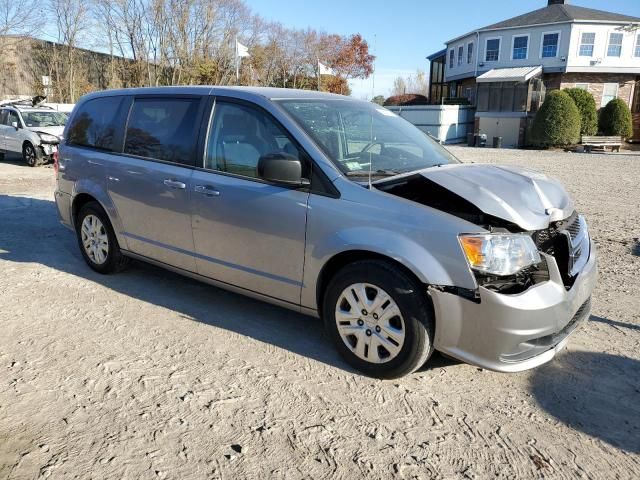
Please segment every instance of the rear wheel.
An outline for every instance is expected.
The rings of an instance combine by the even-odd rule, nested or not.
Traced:
[[[38,166],[42,164],[42,155],[39,154],[34,146],[31,143],[27,142],[23,145],[23,159],[28,166],[34,167]]]
[[[97,202],[89,202],[81,207],[76,220],[76,233],[79,246],[86,263],[95,271],[105,274],[120,271],[129,263],[129,259],[121,253],[114,231],[105,212]]]
[[[415,371],[425,363],[433,351],[433,313],[423,285],[399,267],[387,262],[375,260],[364,260],[348,265],[338,272],[330,282],[324,298],[323,309],[326,328],[340,353],[353,366],[368,375],[380,378],[397,378]]]

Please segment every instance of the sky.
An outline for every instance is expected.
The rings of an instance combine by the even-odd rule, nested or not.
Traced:
[[[428,62],[425,57],[442,49],[445,41],[481,27],[546,6],[548,0],[315,0],[246,0],[248,5],[257,13],[269,20],[280,22],[288,27],[303,28],[310,27],[317,30],[346,35],[360,33],[369,42],[370,50],[376,57],[375,89],[373,79],[351,81],[352,95],[357,98],[371,98],[372,94],[388,96],[397,76],[407,76],[415,73],[417,69],[428,71]],[[573,5],[619,13],[640,17],[640,0],[570,0]]]

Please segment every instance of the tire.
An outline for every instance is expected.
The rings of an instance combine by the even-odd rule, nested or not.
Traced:
[[[326,329],[339,352],[350,365],[369,376],[386,379],[398,378],[414,372],[424,364],[433,352],[434,319],[432,306],[423,285],[400,268],[389,262],[374,260],[362,260],[345,266],[330,281],[323,299],[323,315]],[[363,306],[372,310],[357,312]],[[364,303],[359,301],[359,296],[367,297]],[[396,309],[400,314],[394,316]]]
[[[41,165],[43,161],[42,156],[34,146],[30,142],[26,142],[23,146],[23,160],[31,167],[36,167]]]
[[[130,259],[122,254],[114,232],[108,217],[102,207],[97,202],[91,201],[82,206],[76,218],[76,234],[80,250],[86,263],[95,271],[102,274],[116,273],[122,270],[130,263]]]

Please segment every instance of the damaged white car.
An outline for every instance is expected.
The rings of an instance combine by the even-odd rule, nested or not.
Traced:
[[[53,161],[53,156],[57,151],[68,117],[67,113],[54,110],[50,107],[39,105],[37,101],[28,100],[24,101],[9,101],[0,105],[0,151],[21,154],[24,161],[30,166],[35,167]]]

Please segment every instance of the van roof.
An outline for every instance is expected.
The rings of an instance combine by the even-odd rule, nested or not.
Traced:
[[[169,86],[165,87],[149,87],[109,90],[91,93],[85,97],[92,98],[101,96],[124,95],[153,94],[163,95],[166,94],[194,94],[207,95],[226,94],[224,95],[243,97],[258,96],[272,100],[279,99],[353,99],[349,97],[341,95],[317,91],[282,88],[266,87],[224,86]]]

